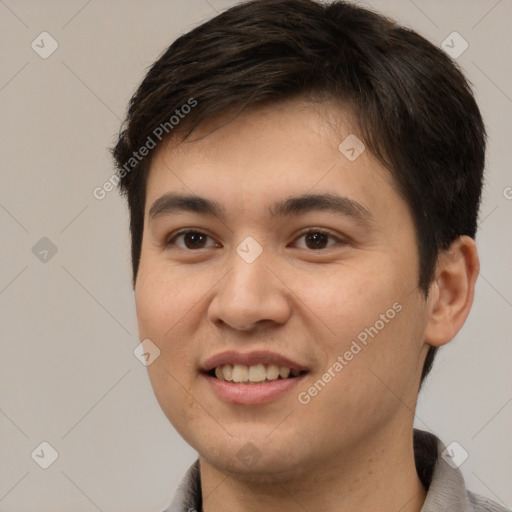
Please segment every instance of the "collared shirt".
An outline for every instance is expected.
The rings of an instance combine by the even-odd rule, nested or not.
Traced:
[[[491,500],[467,490],[462,473],[458,467],[454,457],[450,458],[448,451],[442,457],[445,447],[435,435],[427,432],[414,429],[414,449],[415,461],[418,475],[427,491],[426,499],[420,512],[510,512],[510,510]],[[196,460],[187,472],[177,491],[171,504],[164,512],[202,512],[202,502],[199,460]]]

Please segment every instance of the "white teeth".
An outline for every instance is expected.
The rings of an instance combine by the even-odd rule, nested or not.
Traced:
[[[233,380],[232,375],[232,366],[230,365],[224,365],[222,368],[222,372],[224,380],[231,381]],[[222,379],[222,375],[221,377],[217,377]]]
[[[273,364],[266,366],[260,364],[249,366],[239,364],[231,365],[228,364],[215,368],[215,375],[218,379],[226,381],[232,381],[238,383],[254,383],[277,380],[278,378],[285,379],[289,377],[295,377],[301,374],[301,370],[289,370],[291,368],[283,367]]]
[[[233,366],[232,375],[232,380],[235,382],[244,382],[248,380],[249,373],[249,369],[247,366],[243,365],[236,364]]]
[[[265,380],[267,376],[266,370],[264,366],[265,365],[259,364],[258,365],[252,366],[249,367],[249,381],[254,382],[260,382]]]
[[[290,369],[289,368],[281,367],[279,373],[280,377],[284,379],[284,378],[288,378],[290,373]]]
[[[274,380],[278,378],[279,376],[279,366],[272,364],[267,367],[267,379],[270,380]]]

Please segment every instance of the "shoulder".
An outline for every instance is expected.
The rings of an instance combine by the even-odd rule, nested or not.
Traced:
[[[453,450],[448,450],[440,440],[432,433],[414,429],[414,440],[415,458],[418,474],[427,492],[426,499],[420,512],[512,512],[511,510],[490,499],[468,490],[465,483],[463,475],[458,464],[453,460]]]
[[[178,487],[178,488],[169,507],[161,512],[197,512],[202,510],[202,506],[201,483],[199,465],[199,459],[197,459],[189,468]]]
[[[474,512],[509,512],[512,510],[500,505],[494,501],[490,500],[490,499],[467,490],[468,497],[470,502],[473,507]]]

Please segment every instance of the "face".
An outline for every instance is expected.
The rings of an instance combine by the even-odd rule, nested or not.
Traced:
[[[412,218],[389,173],[365,150],[360,155],[339,144],[352,133],[348,115],[333,105],[314,106],[297,101],[246,111],[228,124],[219,121],[202,126],[190,142],[162,147],[153,160],[148,178],[141,258],[135,290],[140,339],[150,339],[160,350],[160,355],[148,368],[150,380],[162,409],[182,437],[210,464],[221,471],[251,476],[290,477],[350,458],[366,457],[373,449],[412,427],[412,418],[426,346],[423,341],[428,309],[418,285],[418,255]],[[199,200],[180,200],[180,196],[198,196]]]

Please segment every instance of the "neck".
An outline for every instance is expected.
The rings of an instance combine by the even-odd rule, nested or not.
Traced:
[[[411,429],[407,431],[394,430],[393,436],[377,436],[371,441],[365,440],[361,445],[344,452],[333,454],[331,460],[323,461],[321,467],[301,467],[294,475],[283,478],[267,478],[256,482],[239,476],[227,475],[218,470],[205,459],[200,457],[201,480],[204,512],[219,512],[227,510],[237,510],[245,512],[279,512],[290,509],[302,509],[311,512],[332,512],[364,510],[378,510],[382,512],[420,512],[426,496],[426,492],[417,474],[415,464]]]

